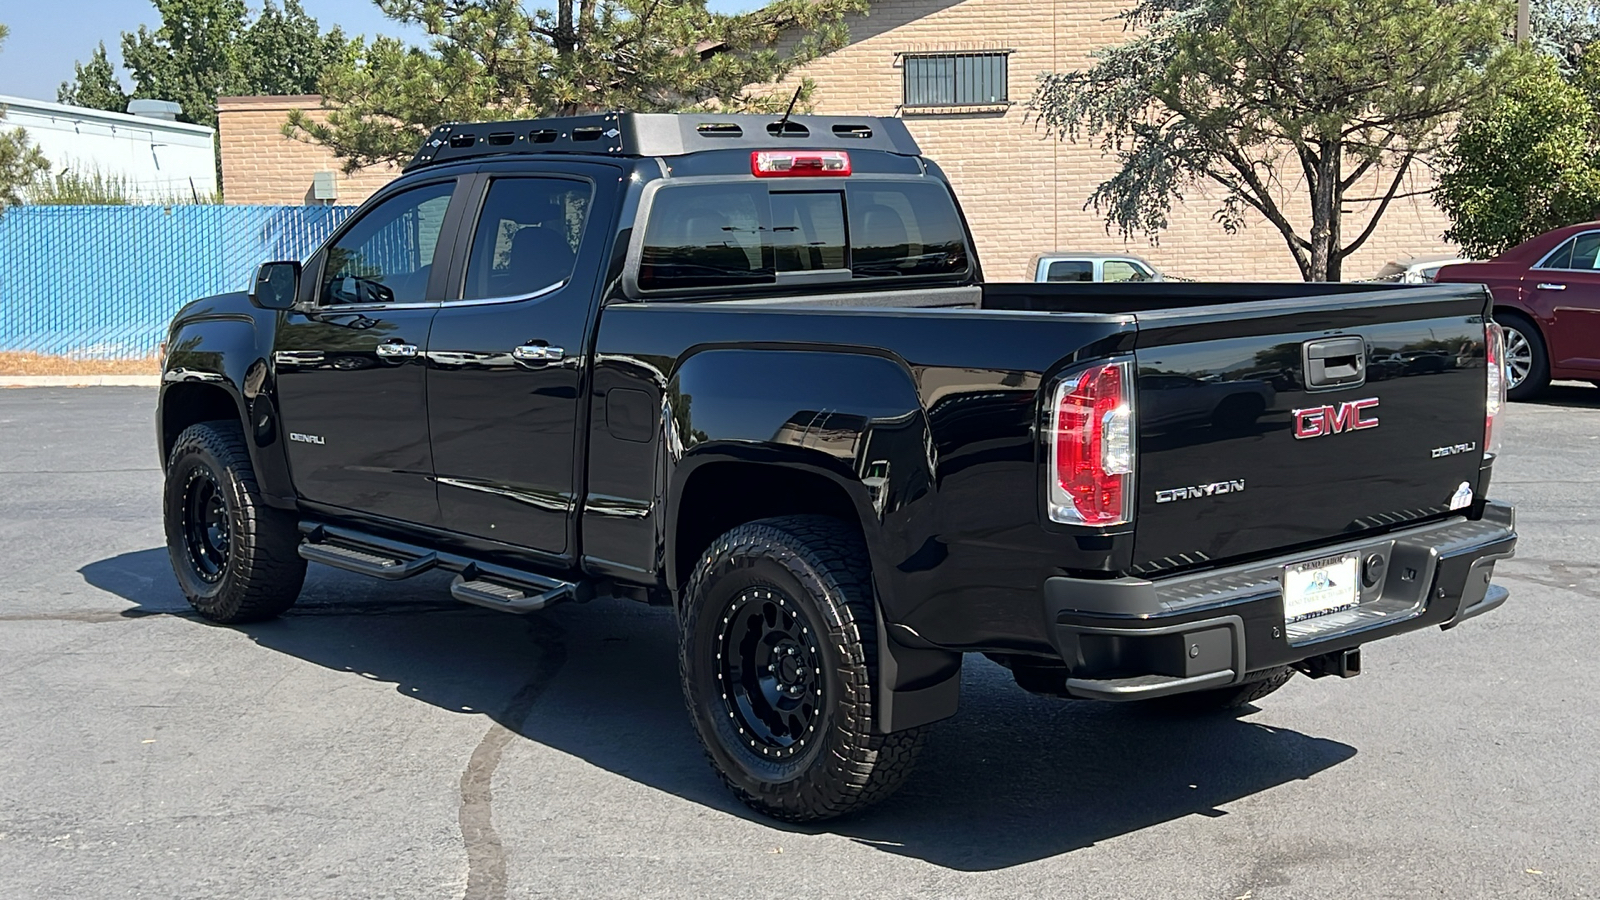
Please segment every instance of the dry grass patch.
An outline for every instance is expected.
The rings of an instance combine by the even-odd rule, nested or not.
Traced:
[[[139,359],[84,359],[19,352],[0,352],[0,376],[56,375],[77,376],[100,375],[155,375],[160,373],[159,359],[155,356]]]

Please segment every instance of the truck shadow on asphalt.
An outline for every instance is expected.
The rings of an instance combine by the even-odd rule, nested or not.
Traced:
[[[1230,716],[1168,718],[1126,707],[1038,698],[1015,687],[1006,671],[974,655],[966,660],[961,713],[933,729],[915,773],[895,797],[859,817],[818,827],[793,827],[761,819],[728,796],[706,762],[682,707],[676,676],[675,632],[670,611],[617,600],[560,606],[535,616],[517,617],[463,606],[448,598],[446,577],[426,575],[401,583],[384,583],[313,566],[299,605],[281,620],[241,627],[258,645],[355,678],[392,683],[397,693],[457,714],[484,715],[519,736],[690,802],[791,833],[842,835],[870,847],[957,870],[988,871],[1040,860],[1184,817],[1227,815],[1219,807],[1339,765],[1358,752],[1348,745]],[[164,549],[156,548],[97,561],[79,570],[88,583],[136,603],[123,616],[173,615],[212,628],[195,617],[175,587]],[[504,823],[507,844],[515,845],[514,823]]]

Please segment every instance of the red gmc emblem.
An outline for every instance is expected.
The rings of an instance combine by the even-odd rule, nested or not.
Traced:
[[[1296,439],[1304,439],[1378,427],[1380,423],[1376,417],[1366,418],[1363,413],[1379,405],[1379,398],[1368,398],[1363,400],[1348,401],[1336,406],[1330,405],[1293,410]]]

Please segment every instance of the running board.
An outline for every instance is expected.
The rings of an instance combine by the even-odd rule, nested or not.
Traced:
[[[504,566],[492,565],[453,554],[433,551],[347,529],[307,522],[300,525],[304,540],[297,549],[302,559],[385,580],[402,580],[436,568],[458,573],[449,590],[456,600],[506,612],[525,613],[538,611],[561,601],[589,599],[593,588],[589,582],[570,582]]]
[[[451,594],[456,600],[506,612],[526,613],[539,611],[561,601],[575,599],[577,586],[571,583],[551,580],[546,584],[532,584],[520,578],[515,581],[503,576],[498,580],[489,580],[481,572],[469,579],[466,574],[456,576],[450,587]]]
[[[399,580],[411,577],[433,568],[438,563],[437,554],[425,552],[413,557],[401,556],[384,550],[337,542],[337,538],[331,538],[323,529],[319,528],[306,535],[306,540],[299,545],[298,552],[303,559],[386,580]]]

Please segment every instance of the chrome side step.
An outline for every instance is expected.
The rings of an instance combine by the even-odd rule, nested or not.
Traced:
[[[567,600],[585,601],[591,597],[593,587],[587,582],[572,582],[507,567],[487,564],[454,554],[439,552],[346,529],[314,523],[301,523],[304,540],[297,549],[303,559],[389,581],[405,579],[436,568],[459,573],[450,586],[451,595],[458,600],[491,609],[517,613],[535,612]]]

